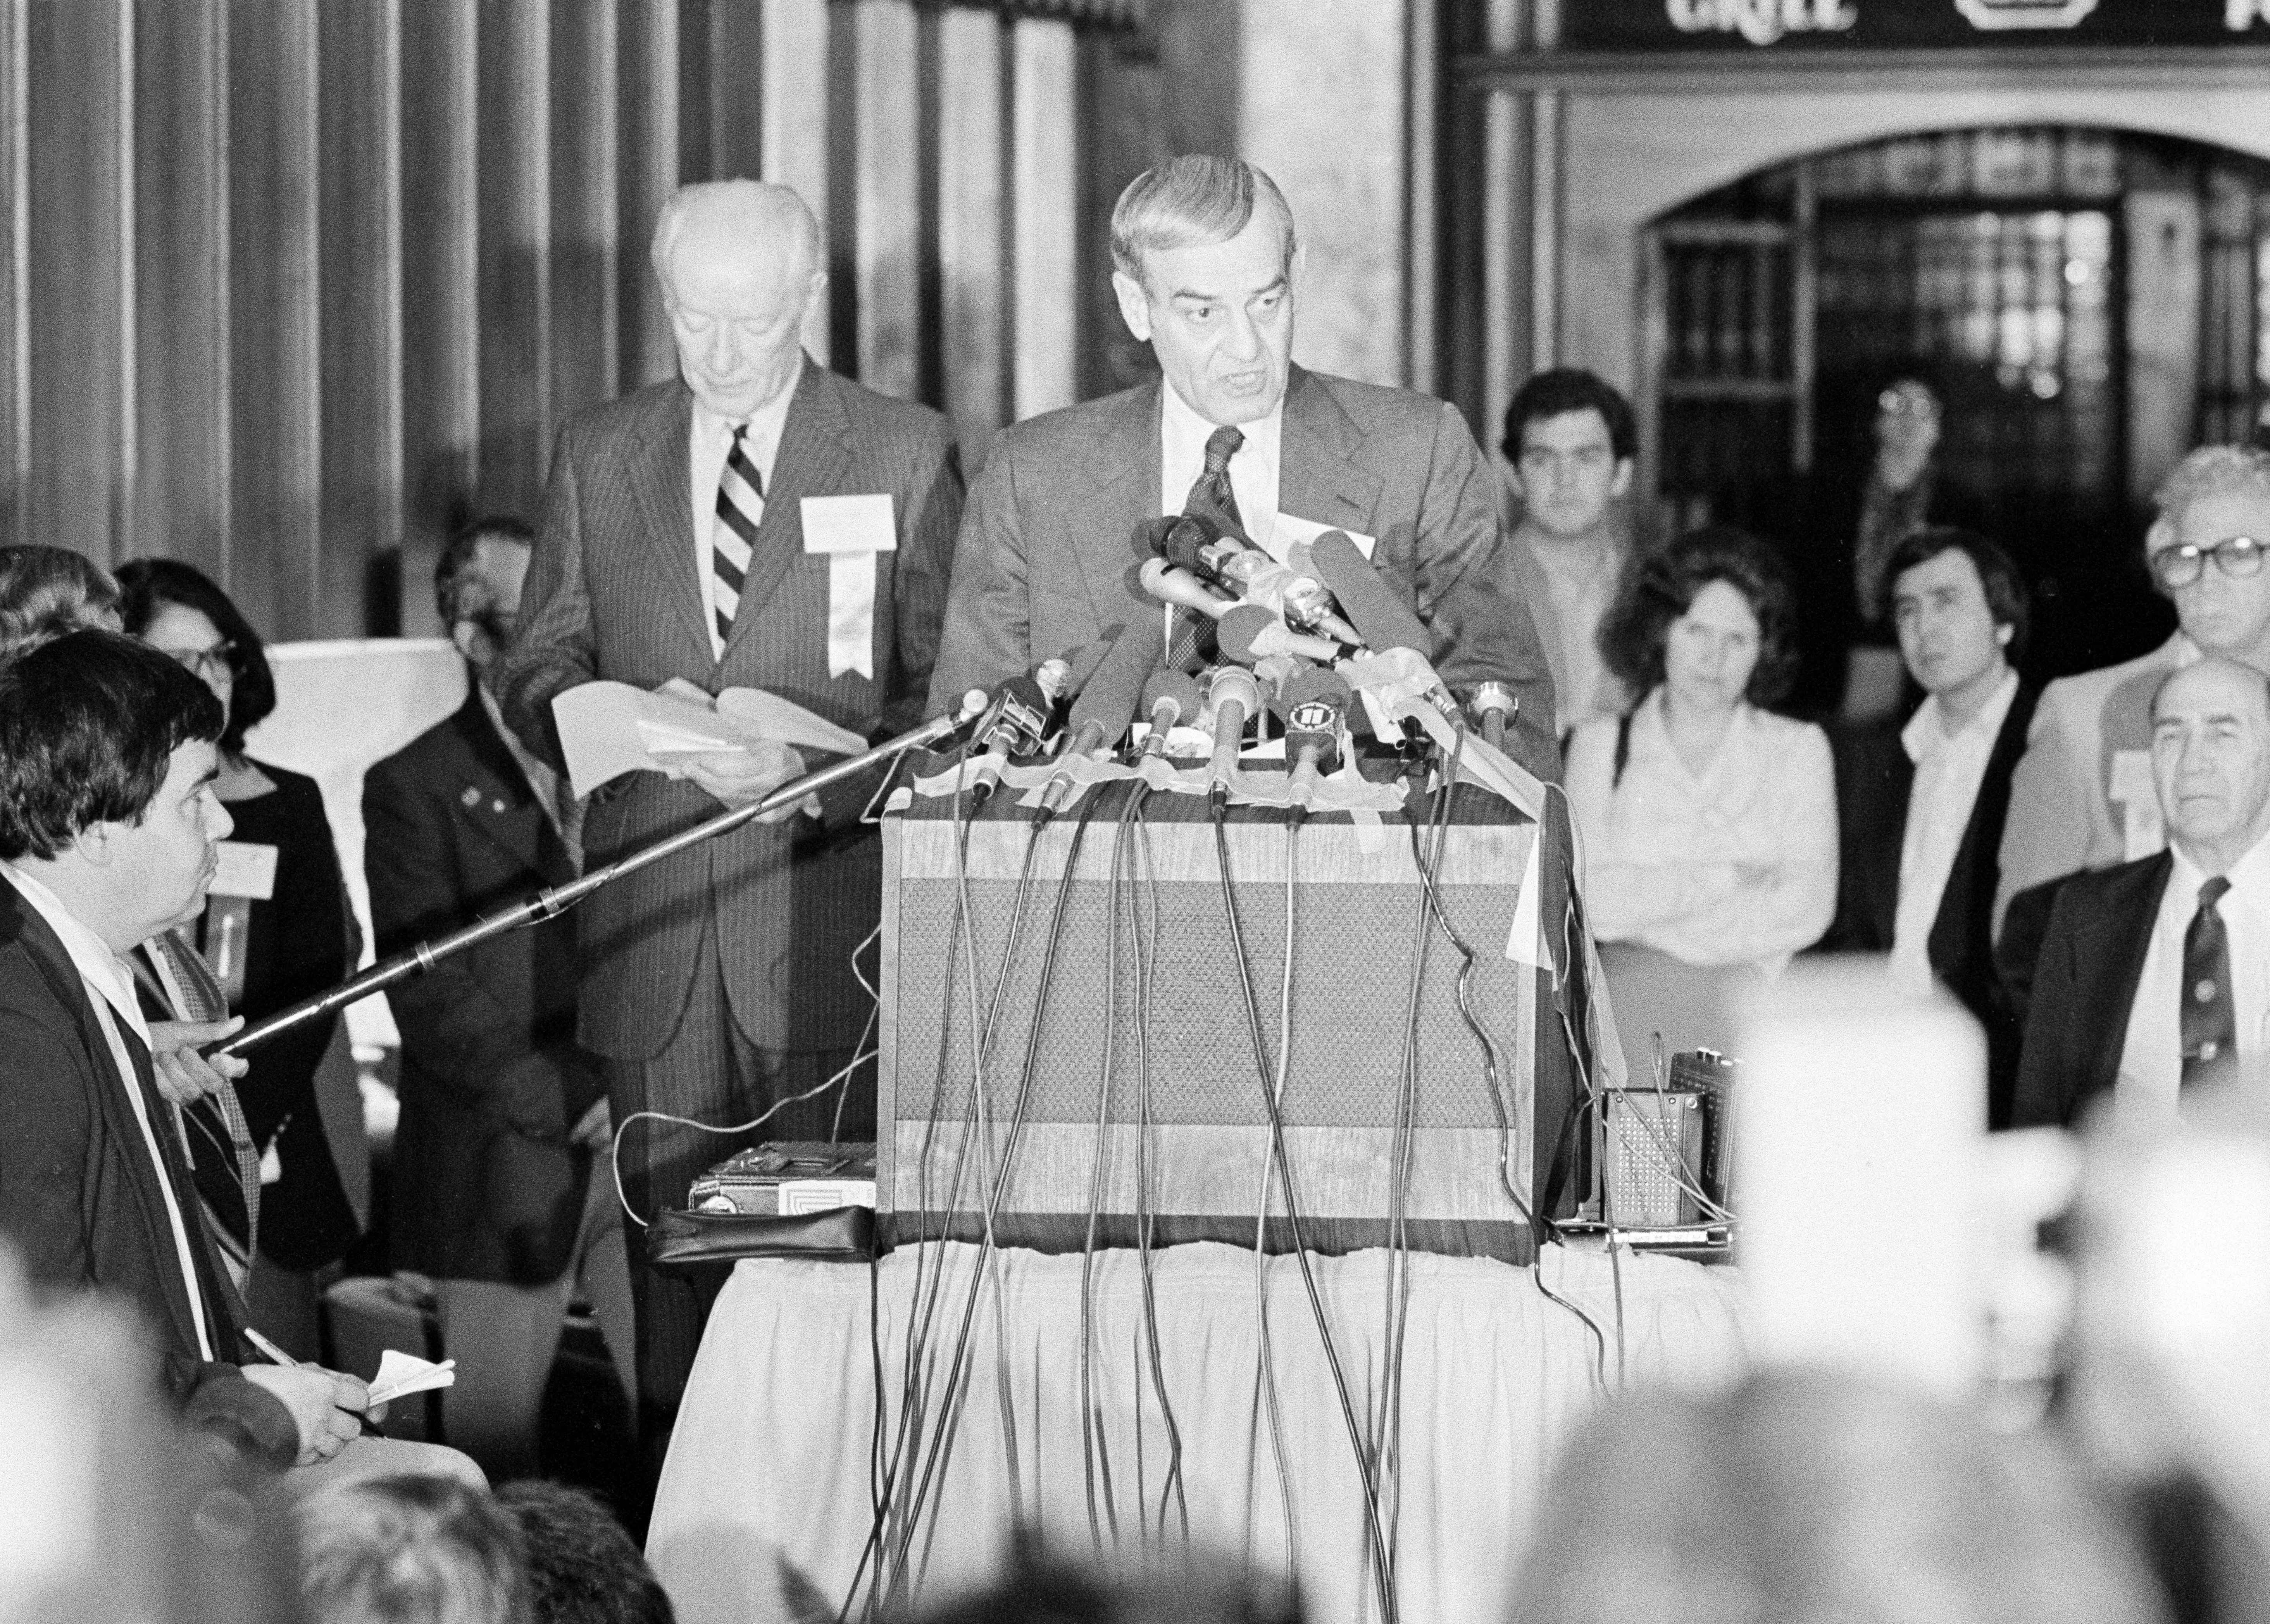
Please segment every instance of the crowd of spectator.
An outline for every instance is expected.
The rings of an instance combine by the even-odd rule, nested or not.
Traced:
[[[1666,1051],[1737,1049],[1736,1002],[1809,949],[1881,953],[1904,989],[1945,988],[1986,1030],[1990,1125],[2076,1125],[2108,1098],[2131,1129],[2154,1131],[2264,1054],[2270,1009],[2270,453],[2202,448],[2165,481],[2145,556],[2181,630],[2143,659],[2042,686],[2027,674],[2028,582],[1994,539],[1952,523],[1933,463],[1939,403],[1919,379],[1891,382],[1843,547],[1831,560],[1719,523],[1651,545],[1638,523],[1634,413],[1603,380],[1565,368],[1531,379],[1507,412],[1502,510],[1493,515],[1476,447],[1448,408],[1290,367],[1291,214],[1265,175],[1224,160],[1184,160],[1115,217],[1116,285],[1131,328],[1159,349],[1168,394],[1096,403],[1003,435],[960,528],[961,483],[939,421],[806,364],[793,335],[823,271],[809,211],[779,188],[692,189],[667,208],[655,242],[685,375],[569,426],[545,526],[495,516],[468,524],[439,560],[436,604],[468,674],[463,707],[369,772],[363,797],[375,949],[391,953],[715,808],[753,804],[802,771],[797,751],[768,744],[581,801],[565,786],[550,697],[620,671],[657,686],[679,666],[760,686],[782,660],[818,668],[871,735],[949,693],[1032,664],[1040,627],[1092,641],[1091,530],[1029,474],[1134,423],[1175,464],[1132,456],[1136,508],[1297,527],[1317,442],[1358,422],[1400,453],[1365,477],[1386,515],[1373,561],[1441,635],[1445,679],[1546,667],[1558,714],[1522,713],[1534,760],[1560,759],[1579,842],[1582,901],[1634,1071]],[[441,1413],[450,1449],[365,1435],[385,1417],[360,1379],[323,1368],[323,1289],[369,1220],[358,1082],[336,1020],[311,1020],[246,1060],[205,1054],[211,1041],[339,980],[362,951],[317,786],[249,750],[278,694],[260,632],[218,584],[178,560],[136,560],[112,578],[73,553],[0,548],[0,1043],[38,1076],[0,1146],[0,1228],[35,1282],[97,1282],[145,1312],[195,1481],[285,1509],[290,1587],[316,1620],[665,1620],[670,1605],[606,1508],[533,1482],[544,1390],[572,1298],[590,1302],[649,1445],[663,1441],[702,1326],[696,1294],[627,1252],[614,1183],[594,1167],[619,1114],[700,1089],[699,1116],[746,1117],[768,1101],[827,1122],[871,1006],[843,986],[879,884],[857,797],[796,807],[637,893],[489,944],[404,987],[391,1263],[431,1282],[437,1337],[461,1362]],[[1525,1617],[1831,1617],[1923,1551],[1979,1616],[2151,1618],[2147,1553],[2057,1455],[2003,1449],[1908,1399],[1784,1374],[1717,1399],[1628,1407],[1602,1421],[1554,1516],[1653,1530],[1644,1550],[1546,1533]],[[908,529],[824,560],[761,612],[797,615],[798,637],[752,634],[740,602],[798,565],[749,545],[821,457],[797,403],[863,440]],[[1294,1603],[1235,1579],[1178,1599],[1038,1564],[971,1617],[1294,1617]],[[664,409],[690,417],[697,576],[657,590],[638,527],[684,511],[686,438],[627,484]],[[1145,282],[1146,257],[1252,283],[1230,338]],[[707,1148],[685,1141],[625,1174],[634,1207],[680,1189]],[[760,370],[743,368],[701,303],[761,306]],[[2031,1568],[1983,1563],[1970,1531],[1998,1516],[2021,1524]],[[1885,1534],[1849,1554],[1808,1542],[1823,1516]]]

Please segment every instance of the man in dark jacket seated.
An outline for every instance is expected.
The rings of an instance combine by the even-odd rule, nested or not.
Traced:
[[[442,1471],[479,1480],[472,1464],[453,1451],[359,1437],[365,1417],[382,1419],[360,1379],[316,1368],[260,1363],[243,1331],[243,1309],[211,1242],[189,1169],[178,1111],[155,1087],[148,1030],[123,954],[200,911],[230,819],[212,792],[223,712],[204,685],[163,654],[116,633],[76,631],[0,665],[0,1233],[15,1245],[35,1287],[54,1292],[106,1291],[134,1303],[154,1336],[163,1383],[194,1427],[216,1432],[276,1466],[330,1463],[333,1472]]]

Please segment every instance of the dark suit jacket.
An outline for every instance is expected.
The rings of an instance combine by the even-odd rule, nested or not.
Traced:
[[[2058,886],[2035,966],[2012,1126],[2072,1125],[2092,1099],[2111,1092],[2116,1082],[2127,1027],[2161,901],[2173,869],[2173,856],[2166,850],[2111,868],[2074,874]]]
[[[122,1030],[160,1149],[162,1165],[154,1165],[78,971],[56,933],[11,884],[0,879],[0,1233],[12,1244],[36,1287],[64,1293],[100,1289],[132,1303],[157,1339],[164,1383],[193,1424],[221,1432],[275,1465],[288,1465],[298,1450],[296,1426],[282,1402],[243,1379],[236,1366],[253,1353],[242,1341],[242,1309],[210,1242],[170,1109],[157,1093],[146,1053],[130,1030]],[[195,1311],[182,1276],[161,1181],[169,1182],[189,1232],[215,1361],[200,1359]]]
[[[865,389],[806,360],[786,422],[738,617],[722,660],[713,659],[696,568],[687,489],[692,395],[675,379],[577,416],[560,431],[515,646],[493,675],[507,720],[530,746],[560,761],[549,702],[563,688],[597,678],[650,689],[676,676],[715,693],[734,685],[770,690],[872,739],[918,723],[937,649],[961,495],[961,478],[941,415]],[[686,1002],[702,937],[715,928],[728,1001],[744,1034],[760,1048],[805,1051],[853,1047],[872,1006],[849,969],[849,957],[879,918],[879,840],[856,821],[873,783],[849,785],[828,797],[828,819],[743,827],[602,889],[578,908],[582,958],[581,1040],[597,1053],[620,1059],[651,1058],[672,1035]],[[805,553],[799,501],[808,496],[883,493],[893,497],[898,551],[878,555],[872,678],[828,674],[829,559]],[[690,782],[642,771],[593,796],[582,832],[589,859],[599,864],[715,815],[719,805]]]
[[[539,1284],[557,1278],[571,1263],[589,1159],[566,1144],[566,1133],[605,1090],[597,1064],[575,1042],[575,920],[566,915],[486,941],[403,983],[388,995],[403,1034],[402,1109],[393,1159],[392,1243],[396,1264],[439,1278]],[[365,859],[379,953],[387,956],[575,876],[570,856],[475,693],[455,714],[369,770],[364,786]]]
[[[1375,538],[1374,563],[1437,634],[1439,674],[1457,691],[1493,679],[1510,685],[1522,703],[1510,744],[1532,772],[1559,777],[1550,672],[1526,606],[1507,590],[1492,479],[1456,409],[1426,397],[1292,368],[1284,403],[1279,503],[1281,512]],[[997,437],[974,488],[956,550],[952,602],[930,697],[932,713],[948,711],[969,688],[987,688],[1046,659],[1091,641],[1158,607],[1139,587],[1131,533],[1160,510],[1160,382],[1018,423]]]
[[[2023,753],[2039,689],[2021,683],[1996,738],[1927,942],[1927,956],[1939,980],[1982,1022],[1989,1042],[1989,1123],[2007,1126],[2022,1029],[2021,1019],[2005,995],[1994,960],[1992,930],[2001,843],[2014,768]],[[1888,723],[1843,735],[1836,739],[1840,850],[1838,914],[1821,945],[1827,950],[1882,953],[1891,950],[1895,931],[1902,849],[1914,770],[1895,725]]]

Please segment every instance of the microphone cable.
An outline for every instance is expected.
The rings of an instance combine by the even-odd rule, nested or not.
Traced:
[[[1268,1300],[1266,1227],[1271,1198],[1278,1169],[1274,1159],[1265,1153],[1257,1205],[1254,1256],[1257,1351],[1256,1398],[1266,1416],[1272,1461],[1277,1473],[1285,1525],[1285,1559],[1287,1574],[1298,1574],[1296,1521],[1274,1368],[1273,1344]],[[1295,923],[1294,894],[1297,839],[1302,819],[1296,814],[1286,825],[1285,937],[1281,966],[1278,1058],[1271,1095],[1280,1115],[1288,1079],[1292,1040],[1291,1002]],[[1287,1212],[1294,1210],[1295,1197],[1287,1171]]]
[[[920,1452],[921,1469],[894,1565],[893,1594],[897,1595],[906,1582],[906,1564],[932,1487],[948,1455],[968,1389],[969,1346],[978,1297],[989,1282],[994,1287],[997,1323],[1004,1311],[997,1267],[996,1217],[1006,1187],[1029,1098],[1034,1060],[1061,936],[1063,918],[1080,845],[1100,797],[1084,797],[1081,815],[1076,822],[1043,955],[1022,1069],[998,1165],[991,1168],[978,1257],[946,1370],[946,1392],[927,1447]],[[1012,1502],[1021,1515],[1021,1479],[1016,1462],[1013,1418],[1008,1408],[1005,1347],[997,1346],[997,1398],[1002,1407]],[[1042,827],[1029,825],[1020,893],[1028,880]],[[1003,960],[1005,982],[1014,954]]]
[[[1131,898],[1130,916],[1138,939],[1138,1023],[1139,1095],[1137,1150],[1137,1242],[1146,1343],[1153,1386],[1168,1439],[1168,1465],[1161,1490],[1158,1516],[1161,1538],[1166,1537],[1168,1497],[1171,1492],[1177,1509],[1183,1546],[1187,1553],[1190,1542],[1190,1519],[1182,1466],[1183,1442],[1166,1385],[1157,1313],[1154,1264],[1154,1204],[1150,1152],[1154,1126],[1153,1079],[1149,1043],[1152,1023],[1157,945],[1161,932],[1158,881],[1151,848],[1146,796],[1133,797],[1132,811],[1149,923],[1147,944],[1141,934],[1139,916]]]
[[[1231,878],[1226,829],[1226,805],[1211,809],[1225,919],[1239,976],[1271,1138],[1271,1147],[1286,1185],[1288,1225],[1294,1257],[1328,1365],[1361,1480],[1384,1624],[1392,1624],[1397,1616],[1392,1591],[1386,1583],[1385,1542],[1362,1432],[1307,1252],[1280,1115],[1274,1098],[1259,1005],[1240,926]]]

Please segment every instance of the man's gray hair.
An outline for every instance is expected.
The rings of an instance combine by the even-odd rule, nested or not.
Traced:
[[[1205,154],[1185,154],[1136,177],[1118,197],[1110,221],[1110,250],[1115,271],[1140,283],[1146,253],[1214,245],[1233,239],[1243,230],[1265,201],[1282,224],[1282,265],[1288,273],[1298,242],[1291,211],[1278,186],[1265,171],[1241,159]]]
[[[2154,496],[2163,525],[2174,526],[2191,504],[2205,497],[2244,491],[2270,498],[2270,454],[2250,447],[2215,445],[2194,449],[2170,473]]]
[[[671,256],[689,215],[695,204],[740,205],[753,214],[766,207],[775,211],[797,232],[800,246],[809,263],[806,271],[818,269],[820,254],[819,224],[809,205],[791,188],[742,179],[687,183],[678,188],[661,204],[650,247],[650,262],[665,297],[672,295],[670,269]]]

